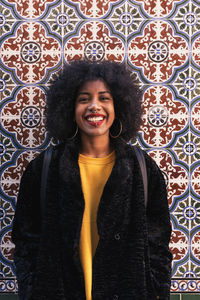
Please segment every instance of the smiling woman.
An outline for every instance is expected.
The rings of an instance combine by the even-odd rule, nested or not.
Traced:
[[[158,299],[169,300],[171,264],[171,254],[169,250],[169,243],[171,231],[166,190],[163,175],[153,160],[144,151],[144,156],[147,168],[148,192],[148,204],[145,209],[143,179],[134,148],[128,142],[131,138],[135,138],[141,122],[141,93],[131,73],[123,64],[107,61],[101,62],[75,61],[68,63],[51,83],[47,96],[47,128],[51,136],[60,142],[53,149],[47,178],[45,215],[38,214],[40,207],[40,190],[42,169],[45,151],[30,163],[22,177],[14,222],[12,237],[16,246],[14,256],[19,289],[20,300],[124,300],[153,300]]]
[[[120,127],[119,124],[119,120],[121,122],[123,129],[120,135],[125,141],[129,141],[133,137],[135,137],[141,124],[141,115],[142,111],[141,107],[142,95],[137,85],[134,75],[125,65],[119,63],[108,61],[104,61],[100,63],[87,61],[74,61],[65,66],[60,74],[53,81],[47,94],[47,128],[51,136],[60,141],[68,141],[70,137],[72,137],[76,131],[76,122],[74,122],[75,108],[75,104],[77,100],[78,94],[86,82],[101,81],[105,86],[103,91],[109,91],[105,98],[112,97],[115,111],[115,121],[111,129],[112,135],[114,136],[118,135]],[[80,95],[79,96],[83,101],[88,98],[88,94]],[[77,141],[80,136],[79,131],[75,140]]]
[[[75,119],[78,127],[80,131],[81,141],[81,153],[86,155],[88,150],[87,148],[89,142],[93,148],[95,143],[98,141],[99,146],[100,144],[102,149],[99,149],[99,154],[102,155],[109,154],[111,151],[111,146],[109,142],[109,130],[112,125],[114,121],[115,116],[113,98],[111,92],[109,88],[104,81],[100,80],[95,80],[91,81],[86,81],[81,87],[78,93],[75,105]],[[103,146],[107,151],[109,153],[106,153],[102,150]]]

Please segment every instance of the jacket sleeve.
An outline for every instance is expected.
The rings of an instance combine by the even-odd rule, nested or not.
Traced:
[[[39,203],[40,195],[40,176],[37,176],[41,173],[38,169],[36,173],[33,160],[28,166],[23,175],[21,180],[17,203],[15,215],[13,223],[12,240],[15,245],[14,256],[14,261],[16,268],[16,273],[18,284],[18,294],[20,300],[27,300],[31,299],[32,288],[34,276],[34,272],[36,267],[36,262],[39,243],[40,235],[40,213],[39,209],[40,205]]]
[[[148,182],[148,201],[146,214],[147,214],[148,243],[149,247],[150,266],[151,276],[156,295],[156,299],[166,300],[170,299],[171,267],[172,255],[169,248],[169,244],[171,235],[171,229],[169,213],[167,196],[165,182],[164,178],[161,171],[153,160],[148,156],[147,162]]]

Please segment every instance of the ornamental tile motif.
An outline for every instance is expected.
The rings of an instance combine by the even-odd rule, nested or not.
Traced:
[[[181,2],[178,0],[145,0],[147,1],[140,0],[136,0],[133,2],[138,2],[142,5],[144,10],[149,17],[154,18],[166,17],[167,16],[173,11],[174,7],[177,3],[177,2]],[[182,1],[183,3],[188,2],[186,1]]]
[[[10,8],[2,5],[1,3],[0,5],[0,31],[1,37],[8,33],[12,31],[13,28],[15,23],[16,23],[16,19],[15,16],[14,17]]]
[[[2,172],[1,177],[1,183],[0,196],[4,197],[8,202],[9,204],[9,201],[14,208],[14,201],[13,197],[16,197],[18,193],[20,180],[21,176],[23,173],[28,163],[29,162],[36,157],[39,152],[37,151],[19,151],[18,149],[9,164],[2,166],[1,171]]]
[[[92,0],[94,1],[88,0],[79,1],[75,0],[71,0],[71,2],[77,3],[79,6],[80,11],[85,17],[90,18],[99,18],[104,16],[109,9],[110,4],[113,5],[111,4],[119,1],[113,0]]]
[[[13,155],[16,150],[16,149],[13,144],[11,139],[8,137],[1,134],[0,135],[0,164],[1,166],[5,163],[10,161],[11,160]]]
[[[60,61],[61,57],[61,47],[58,41],[54,37],[50,37],[46,35],[45,27],[43,27],[41,23],[31,22],[26,22],[28,23],[23,23],[17,28],[16,33],[13,37],[10,37],[3,42],[1,46],[1,57],[3,65],[8,69],[14,70],[15,78],[18,83],[36,83],[40,82],[48,77],[49,69],[53,69],[57,66]]]
[[[196,134],[199,136],[200,132],[200,101],[197,101],[193,106],[191,112],[191,126]]]
[[[57,6],[53,6],[49,8],[48,16],[45,19],[45,23],[49,28],[50,32],[55,34],[55,35],[59,37],[63,37],[72,36],[78,24],[80,23],[81,19],[81,15],[78,15],[78,12],[73,8],[68,6],[64,3],[62,2],[61,4]]]
[[[187,237],[185,233],[179,230],[175,230],[174,228],[172,235],[171,242],[171,248],[173,252],[173,258],[174,262],[183,260],[186,256],[188,252],[189,248],[189,243]]]
[[[200,269],[192,261],[188,261],[184,263],[180,267],[177,272],[176,281],[181,277],[182,277],[185,279],[189,278],[187,277],[194,278],[198,278],[200,274],[199,273]],[[186,285],[188,285],[190,289],[189,291],[195,290],[194,286],[195,287],[197,288],[198,284],[199,283],[191,280],[188,280],[188,284],[186,279]],[[173,283],[175,283],[173,279],[172,284],[172,289],[176,288],[176,284]]]
[[[200,281],[195,279],[190,279],[186,278],[188,279],[182,279],[184,280],[179,279],[175,280],[172,281],[172,292],[177,292],[186,293],[184,292],[193,293],[199,293],[200,289]]]
[[[156,161],[161,170],[165,175],[165,179],[167,183],[167,189],[169,204],[171,209],[173,209],[174,202],[182,198],[185,194],[188,188],[189,182],[189,180],[187,172],[184,167],[179,164],[176,157],[176,154],[171,152],[160,150],[152,150],[148,152],[151,157]]]
[[[200,293],[200,147],[200,4],[199,0],[72,0],[1,0],[0,7],[0,252],[0,293],[17,293],[17,286],[13,256],[14,245],[11,240],[11,230],[21,175],[29,162],[48,146],[50,140],[45,130],[45,93],[50,81],[68,60],[83,58],[98,61],[108,59],[125,63],[135,74],[144,93],[143,100],[143,123],[136,142],[149,153],[159,166],[166,181],[173,232],[170,245],[173,255],[171,291],[175,293]]]
[[[123,62],[125,55],[125,48],[122,40],[116,37],[109,35],[109,29],[103,22],[91,21],[84,24],[80,29],[77,35],[73,37],[67,41],[64,47],[64,57],[66,61],[74,59],[80,59],[84,57],[89,60],[98,61],[105,59],[118,61]]]
[[[184,133],[178,137],[178,138],[175,144],[174,143],[174,147],[176,150],[176,154],[179,161],[181,161],[187,165],[191,165],[190,166],[196,163],[200,160],[200,154],[198,150],[200,147],[200,138],[199,136],[194,134],[189,131],[188,130],[186,134]]]
[[[193,236],[191,242],[191,249],[192,255],[194,260],[199,261],[200,259],[200,233],[198,230]]]
[[[44,122],[44,107],[45,109],[44,91],[40,88],[31,86],[29,87],[24,87],[17,92],[15,96],[17,100],[9,102],[3,107],[1,115],[1,123],[3,128],[9,133],[14,135],[18,143],[18,147],[33,148],[39,147],[45,141],[46,135],[45,127]]]
[[[177,99],[174,99],[173,94],[170,89],[164,86],[155,86],[153,87],[149,87],[144,93],[144,99],[143,103],[144,109],[144,117],[141,136],[143,140],[147,145],[155,147],[161,147],[166,146],[171,143],[176,137],[176,133],[183,131],[186,126],[188,122],[188,114],[187,107],[182,102]]]
[[[183,70],[183,71],[179,73],[173,84],[175,88],[175,92],[178,92],[179,95],[185,98],[186,102],[188,99],[190,102],[195,100],[194,99],[197,97],[199,97],[200,93],[200,74],[199,70],[193,67],[194,68],[188,66],[188,67]]]
[[[1,68],[0,71],[0,95],[1,93],[0,107],[2,104],[3,99],[4,99],[12,94],[13,91],[16,86],[14,81],[13,80],[13,79],[9,73],[4,71]]]
[[[120,6],[117,2],[116,5],[113,5],[112,10],[106,15],[106,19],[110,20],[109,21],[109,25],[111,26],[111,31],[114,31],[116,35],[117,35],[121,36],[125,41],[130,34],[135,32],[138,31],[141,25],[144,21],[141,17],[140,12],[138,5],[134,5],[132,2],[126,1],[124,2],[120,2]]]
[[[192,47],[192,57],[195,65],[199,68],[200,66],[200,38],[198,34],[196,40],[194,40]]]
[[[181,201],[179,201],[176,207],[173,211],[173,215],[175,216],[177,221],[179,225],[185,227],[188,231],[200,225],[200,204],[195,198],[189,197]]]
[[[194,168],[194,170],[192,172],[191,179],[191,183],[192,191],[198,200],[200,200],[200,163],[198,160],[198,162]]]
[[[169,81],[176,69],[181,67],[187,62],[189,54],[189,49],[187,43],[185,39],[177,35],[175,35],[173,29],[169,23],[162,21],[155,21],[147,24],[144,28],[142,36],[135,36],[131,38],[128,47],[128,61],[133,68],[139,71],[147,82],[160,83]]]
[[[180,33],[185,34],[190,38],[197,34],[197,33],[200,29],[200,7],[196,5],[196,3],[192,1],[188,1],[185,3],[180,3],[180,5],[177,5],[177,9],[170,15],[170,18],[172,18],[177,29]]]
[[[14,5],[16,11],[21,18],[28,19],[34,19],[40,17],[48,8],[48,4],[50,4],[56,2],[55,0],[25,0],[27,1],[21,0],[16,1],[10,0],[6,0],[7,3],[13,5]]]

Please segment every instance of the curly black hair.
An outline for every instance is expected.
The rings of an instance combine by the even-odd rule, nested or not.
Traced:
[[[74,120],[75,106],[75,102],[78,91],[84,82],[99,79],[104,81],[110,89],[114,100],[114,105],[116,121],[113,124],[110,129],[114,137],[119,131],[119,123],[117,119],[121,121],[123,129],[121,133],[120,137],[127,142],[132,138],[136,137],[139,128],[141,123],[142,108],[141,110],[142,95],[135,78],[130,70],[125,66],[127,65],[121,63],[110,61],[95,62],[83,60],[78,60],[67,63],[54,79],[50,82],[50,86],[47,93],[46,126],[48,132],[55,140],[66,141],[75,134],[76,126]]]

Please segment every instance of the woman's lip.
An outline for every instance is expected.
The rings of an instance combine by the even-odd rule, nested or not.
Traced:
[[[95,122],[94,121],[90,121],[86,120],[89,124],[90,125],[94,127],[98,127],[99,126],[104,122],[105,118],[103,120]]]
[[[96,114],[89,114],[85,116],[86,120],[88,117],[101,117],[105,118],[105,115],[101,114],[100,114],[94,113]]]

